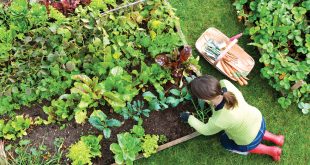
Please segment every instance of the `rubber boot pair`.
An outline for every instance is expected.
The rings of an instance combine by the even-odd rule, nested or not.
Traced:
[[[274,146],[268,146],[263,144],[259,144],[257,147],[249,151],[250,153],[261,154],[265,154],[270,155],[273,159],[275,161],[280,161],[281,153],[282,153],[282,149],[278,147]],[[279,146],[283,146],[284,142],[284,136],[282,135],[275,135],[271,133],[266,130],[264,135],[263,140],[270,141],[274,143]]]

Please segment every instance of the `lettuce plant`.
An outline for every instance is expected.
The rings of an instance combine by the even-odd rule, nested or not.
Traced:
[[[143,141],[142,144],[142,149],[144,157],[146,157],[146,158],[157,152],[159,137],[158,135],[152,135],[148,134],[144,136],[142,140]]]
[[[119,164],[123,164],[132,165],[134,160],[136,159],[136,157],[141,150],[142,150],[141,145],[141,140],[138,138],[127,132],[125,133],[119,134],[117,135],[118,143],[112,143],[110,146],[110,150],[115,154],[114,158],[116,163]]]
[[[86,136],[82,136],[80,140],[76,143],[70,146],[69,151],[67,155],[67,157],[71,160],[73,165],[77,165],[92,164],[91,162],[91,158],[100,157],[102,155],[100,150],[101,150],[100,142],[102,139],[102,135],[100,135],[97,137],[93,135],[90,135]]]
[[[22,136],[27,135],[27,134],[26,130],[30,127],[31,123],[31,119],[23,116],[22,115],[18,115],[20,116],[16,116],[13,120],[9,120],[6,124],[4,120],[0,120],[0,137],[2,137],[8,140],[16,140],[17,138],[21,138]]]

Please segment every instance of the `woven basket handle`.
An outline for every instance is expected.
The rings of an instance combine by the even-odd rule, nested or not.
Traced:
[[[234,40],[230,42],[228,46],[226,47],[224,51],[221,52],[221,53],[215,61],[214,64],[215,67],[217,64],[228,52],[238,41],[239,40],[235,38]]]

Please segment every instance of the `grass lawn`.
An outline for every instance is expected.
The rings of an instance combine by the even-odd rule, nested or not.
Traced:
[[[260,55],[254,47],[247,45],[250,41],[248,36],[243,36],[239,43],[246,51],[255,58],[256,63],[255,67],[248,77],[250,78],[249,85],[241,88],[237,83],[233,83],[242,91],[245,98],[250,104],[259,108],[264,116],[267,124],[267,129],[272,132],[285,135],[286,141],[283,147],[283,152],[280,164],[301,165],[310,165],[309,152],[310,140],[309,115],[304,115],[298,110],[296,104],[285,110],[281,108],[277,102],[278,93],[268,85],[267,80],[260,77],[260,69],[262,66],[258,61]],[[180,18],[182,29],[188,42],[194,47],[195,42],[202,33],[209,27],[216,27],[227,35],[232,36],[243,31],[245,27],[237,21],[236,12],[231,0],[169,0],[173,7],[177,9],[176,14]],[[218,136],[199,136],[197,138],[160,152],[147,159],[141,159],[134,164],[181,164],[183,165],[204,164],[275,164],[269,156],[253,155],[243,156],[231,153],[221,147]],[[201,65],[203,68],[203,73],[211,74],[220,79],[226,78],[201,57]],[[197,56],[198,52],[195,50],[193,55]]]

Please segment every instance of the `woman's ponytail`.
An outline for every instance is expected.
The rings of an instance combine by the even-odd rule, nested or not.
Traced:
[[[238,102],[235,96],[232,92],[226,91],[228,92],[224,92],[223,95],[224,98],[226,103],[225,104],[227,109],[233,108],[238,105]]]

